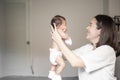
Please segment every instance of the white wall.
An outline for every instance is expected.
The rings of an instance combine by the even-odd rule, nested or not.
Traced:
[[[4,43],[4,4],[2,0],[0,0],[0,78],[2,75],[2,57],[3,49],[4,45],[3,47]]]

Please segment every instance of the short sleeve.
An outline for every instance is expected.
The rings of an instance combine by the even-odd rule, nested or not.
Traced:
[[[92,51],[88,52],[90,54],[82,55],[81,56],[81,57],[85,65],[85,69],[87,73],[88,71],[88,73],[93,71],[98,70],[104,67],[115,63],[115,58],[116,60],[115,53],[115,52],[112,47],[104,45],[104,46],[99,47]]]

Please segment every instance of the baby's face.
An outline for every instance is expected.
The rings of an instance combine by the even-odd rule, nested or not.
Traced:
[[[67,30],[67,25],[66,21],[63,20],[63,24],[58,27],[57,29],[59,29],[63,31],[64,32],[68,31]]]

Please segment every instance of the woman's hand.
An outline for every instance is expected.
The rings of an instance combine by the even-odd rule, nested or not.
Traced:
[[[52,38],[58,45],[61,40],[62,42],[62,39],[59,33],[58,32],[58,31],[55,24],[54,25],[55,28],[54,29],[51,25],[51,32]]]
[[[60,29],[58,29],[58,32],[62,39],[65,40],[69,38],[68,34],[62,30]]]

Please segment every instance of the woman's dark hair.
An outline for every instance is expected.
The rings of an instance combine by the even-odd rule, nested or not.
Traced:
[[[115,25],[115,23],[111,17],[106,15],[98,15],[94,17],[97,21],[96,25],[97,23],[97,29],[101,29],[101,32],[99,42],[97,43],[97,47],[101,46],[102,45],[108,45],[114,48],[114,50],[118,51],[118,38],[117,31]]]
[[[59,15],[57,15],[53,17],[51,21],[51,25],[52,25],[54,29],[54,24],[55,22],[56,26],[58,26],[62,25],[62,21],[65,20],[66,22],[66,20],[63,16]]]

